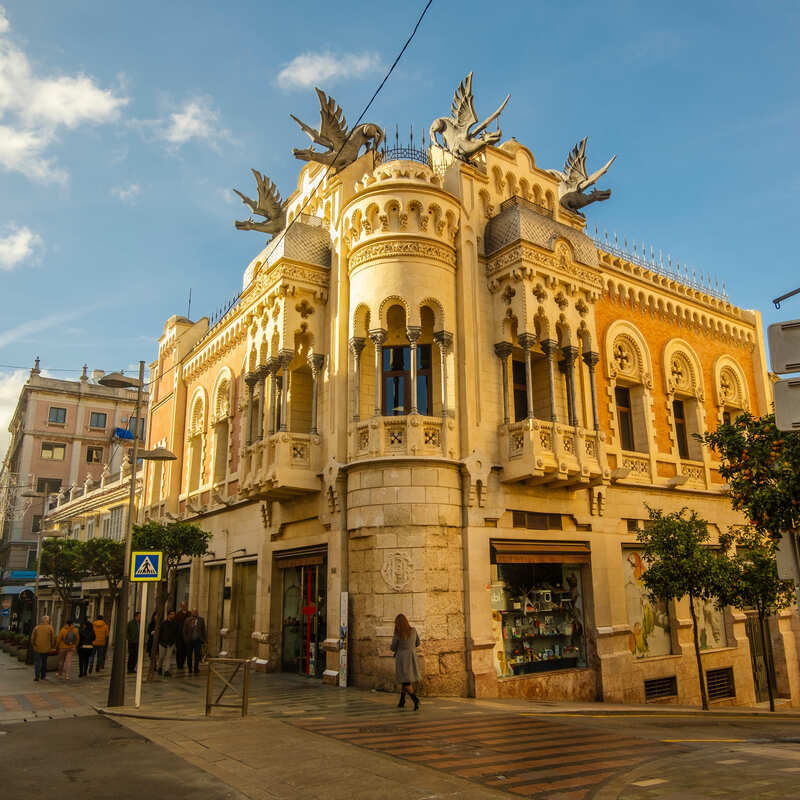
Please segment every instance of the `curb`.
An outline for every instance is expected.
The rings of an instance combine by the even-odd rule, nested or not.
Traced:
[[[160,721],[194,722],[207,720],[214,721],[220,721],[220,717],[214,718],[206,715],[192,717],[178,716],[169,716],[134,712],[122,711],[116,711],[103,707],[93,706],[94,710],[101,715],[111,717]]]

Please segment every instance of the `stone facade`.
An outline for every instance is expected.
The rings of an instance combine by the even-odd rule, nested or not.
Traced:
[[[654,619],[637,620],[636,530],[647,517],[645,502],[666,509],[697,508],[718,532],[741,519],[732,511],[714,461],[691,437],[742,411],[767,412],[769,394],[760,318],[718,296],[590,239],[584,218],[557,205],[557,182],[519,142],[483,147],[473,163],[452,162],[439,150],[429,162],[376,160],[370,152],[334,176],[313,164],[303,168],[286,210],[291,225],[247,265],[241,297],[215,325],[176,316],[167,321],[151,371],[149,446],[165,445],[180,457],[147,475],[145,509],[151,517],[193,519],[213,533],[209,556],[191,565],[190,602],[212,617],[217,650],[262,657],[268,669],[305,669],[337,681],[346,664],[349,683],[388,689],[394,682],[389,647],[395,614],[404,612],[420,633],[424,691],[442,694],[642,702],[657,685],[670,701],[696,702],[699,695],[686,605],[657,609],[659,643],[648,647]],[[756,698],[745,614],[729,609],[720,617],[706,610],[704,665],[720,683],[719,702],[750,704]],[[529,602],[510,596],[538,569],[543,578],[530,614],[543,614],[538,636],[562,637],[559,645],[504,649],[516,602],[526,627]],[[786,613],[772,626],[781,692],[798,703],[797,615]],[[310,650],[312,617],[317,638]]]

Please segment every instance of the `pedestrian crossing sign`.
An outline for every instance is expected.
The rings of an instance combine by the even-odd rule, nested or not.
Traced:
[[[162,552],[158,551],[138,551],[132,553],[130,580],[134,582],[155,581],[161,581],[163,556]]]

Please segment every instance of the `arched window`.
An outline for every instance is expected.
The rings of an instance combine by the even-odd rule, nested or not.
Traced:
[[[730,424],[743,412],[749,410],[750,404],[744,372],[739,364],[731,357],[726,354],[718,358],[714,366],[714,383],[719,424]]]
[[[230,396],[231,381],[226,377],[219,381],[215,394],[214,407],[214,455],[213,478],[214,484],[226,480],[227,471],[230,425],[230,409],[231,405]]]
[[[702,415],[702,380],[700,362],[687,343],[677,340],[672,340],[666,345],[664,355],[665,382],[670,399],[669,409],[671,418],[674,441],[674,450],[681,460],[703,461],[703,452],[701,444],[695,439],[695,435],[703,432]]]
[[[399,305],[394,305],[387,311],[387,337],[382,349],[382,371],[383,403],[382,414],[386,416],[407,415],[415,405],[418,412],[430,416],[433,412],[432,371],[432,343],[419,343],[423,329],[407,329],[405,309]],[[412,389],[412,349],[416,351],[416,387]],[[409,335],[416,335],[414,348],[410,346]],[[416,395],[416,403],[413,403],[412,390]]]
[[[202,478],[203,444],[203,438],[205,431],[205,406],[203,396],[199,394],[194,398],[191,408],[189,434],[188,484],[187,488],[189,492],[195,491],[199,488]]]

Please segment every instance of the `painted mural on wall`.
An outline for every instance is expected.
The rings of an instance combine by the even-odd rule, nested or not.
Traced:
[[[648,596],[641,578],[647,568],[639,551],[626,549],[622,553],[625,582],[625,592],[628,620],[631,630],[629,645],[632,654],[638,658],[651,657],[671,654],[671,635],[668,611],[664,601],[653,602]]]
[[[715,607],[712,601],[697,599],[695,603],[695,612],[697,620],[698,636],[701,650],[707,650],[724,647],[728,644],[725,632],[723,612]]]

